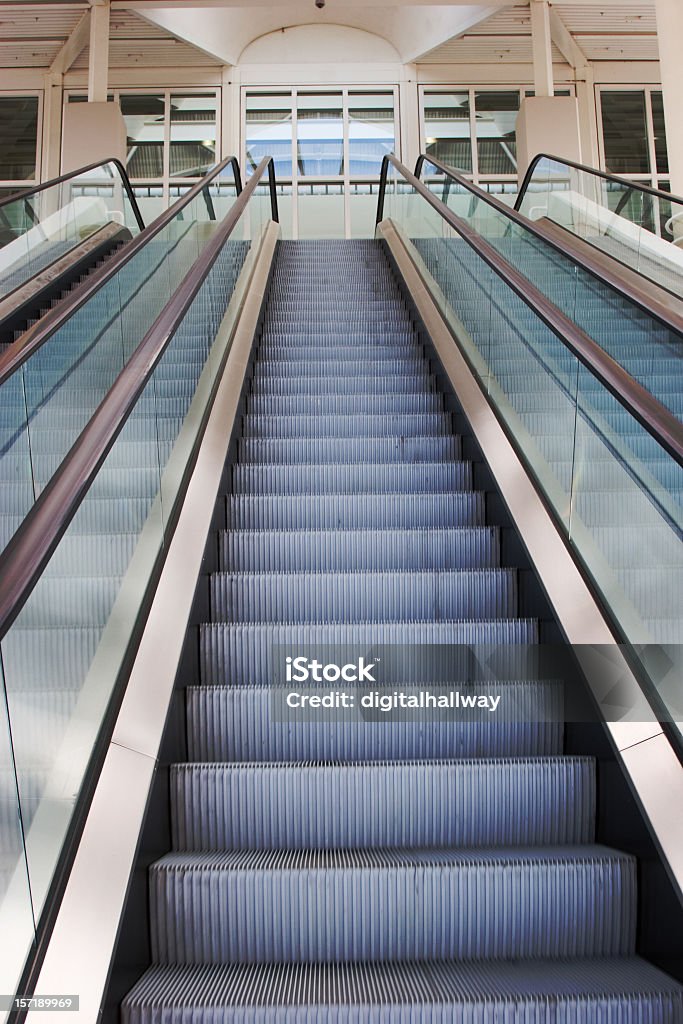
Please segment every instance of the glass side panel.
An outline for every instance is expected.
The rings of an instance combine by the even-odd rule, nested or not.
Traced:
[[[26,957],[35,947],[35,928],[24,841],[24,820],[31,812],[30,795],[33,791],[29,782],[21,788],[29,788],[29,800],[20,806],[19,791],[2,668],[0,663],[0,989],[5,996],[15,994]],[[0,1006],[0,1020],[5,1021],[7,1017]],[[31,767],[23,774],[30,777],[35,769]],[[40,723],[36,723],[37,731],[41,729]]]
[[[645,104],[645,92],[636,90],[614,90],[600,93],[606,168],[613,173],[648,173],[651,169],[649,165]]]
[[[201,193],[188,203],[111,277],[0,387],[0,405],[4,411],[0,425],[1,533],[0,539],[5,546],[37,498],[152,324],[203,250],[219,222],[215,218],[216,205],[224,215],[235,201],[231,168],[227,169],[214,190],[225,190],[214,206],[212,197]]]
[[[298,172],[300,176],[339,176],[344,174],[344,158],[342,92],[337,92],[325,93],[300,93],[297,98],[297,156]]]
[[[130,179],[161,178],[164,173],[164,136],[165,100],[163,94],[153,94],[145,95],[123,93],[120,97],[120,104],[127,131],[127,168]]]
[[[475,93],[475,118],[479,175],[490,176],[517,173],[517,164],[515,128],[520,99],[519,90],[502,92],[492,91],[483,91]]]
[[[30,278],[46,269],[89,240],[105,243],[124,226],[133,236],[140,230],[118,164],[107,162],[84,173],[73,175],[63,182],[10,199],[0,209],[0,299],[26,283]]]
[[[0,181],[29,181],[36,177],[36,166],[38,119],[38,96],[1,96],[0,101],[0,136],[2,143],[0,150]]]
[[[637,181],[607,179],[588,168],[578,169],[545,157],[536,164],[519,208],[520,212],[531,219],[548,218],[654,282],[677,295],[683,295],[683,204],[675,199],[663,199],[640,188]]]
[[[469,92],[433,91],[429,90],[424,93],[424,112],[426,153],[437,158],[455,168],[470,173],[472,169]]]
[[[0,644],[6,678],[8,702],[21,795],[30,811],[25,821],[28,867],[36,914],[42,908],[103,719],[125,661],[126,651],[162,546],[168,542],[168,527],[192,454],[200,438],[205,409],[221,366],[260,238],[271,214],[266,193],[254,196],[215,261],[149,379],[28,600]],[[50,424],[57,431],[62,422],[58,416]]]
[[[256,94],[246,94],[246,161],[244,171],[245,178],[249,176],[265,156],[273,156],[277,182],[292,180],[292,97],[290,93],[264,95]]]
[[[680,395],[683,390],[683,340],[680,335],[664,327],[626,298],[598,280],[543,239],[536,237],[524,225],[511,221],[505,211],[496,208],[452,179],[449,189],[443,193],[447,206],[470,225],[531,283],[664,405],[679,417],[683,411]],[[428,166],[424,173],[431,175]]]
[[[649,677],[665,707],[660,716],[675,723],[683,720],[680,674],[681,626],[683,619],[683,470],[539,317],[446,221],[429,201],[419,193],[391,167],[384,213],[393,220],[474,372],[552,508],[568,539],[601,593],[627,642],[647,670],[653,652],[665,651],[670,671]],[[584,292],[579,278],[558,277],[566,305],[595,313],[601,305]],[[514,266],[531,261],[532,247],[516,247]],[[656,375],[657,358],[649,348],[639,355]],[[631,321],[614,321],[630,345]],[[674,372],[667,364],[661,376]],[[670,390],[683,393],[680,383]]]
[[[170,176],[178,176],[199,178],[206,174],[216,160],[216,120],[217,102],[215,93],[185,95],[172,94],[170,100]]]
[[[379,177],[382,160],[386,154],[394,152],[395,146],[394,92],[370,92],[362,93],[350,91],[348,99],[349,137],[349,174],[360,177]]]

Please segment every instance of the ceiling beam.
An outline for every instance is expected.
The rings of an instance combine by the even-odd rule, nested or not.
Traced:
[[[50,71],[56,74],[64,74],[69,70],[88,43],[90,28],[90,11],[86,11],[82,16],[59,51],[51,65]]]
[[[550,11],[550,25],[552,41],[570,66],[574,68],[585,68],[588,64],[588,59],[578,43],[565,24],[557,10],[553,7]]]

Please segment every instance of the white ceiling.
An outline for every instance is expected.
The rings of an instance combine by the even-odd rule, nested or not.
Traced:
[[[527,63],[532,59],[528,3],[487,0],[479,5],[457,0],[379,0],[372,5],[365,0],[328,0],[322,12],[307,0],[112,0],[110,66],[191,67],[238,63],[243,50],[257,38],[282,28],[308,24],[340,24],[378,34],[392,44],[402,62],[439,63]],[[658,55],[654,4],[631,0],[554,0],[553,7],[589,61],[656,60]],[[49,67],[88,6],[88,0],[36,0],[32,2],[0,1],[0,67]],[[74,68],[87,68],[87,47],[76,60]],[[554,59],[562,63],[563,57],[555,48]]]

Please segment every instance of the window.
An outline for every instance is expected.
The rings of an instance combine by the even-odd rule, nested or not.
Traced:
[[[602,132],[602,145],[603,165],[606,170],[616,174],[637,178],[659,188],[668,184],[668,163],[662,93],[660,88],[643,87],[639,89],[627,88],[604,88],[599,91],[599,98]]]
[[[384,155],[395,151],[397,135],[396,116],[396,89],[352,87],[282,89],[269,92],[254,89],[244,90],[244,166],[246,175],[251,174],[263,156],[273,154],[278,185],[282,189],[281,224],[285,237],[309,237],[321,230],[326,237],[371,237],[374,231],[373,211],[378,199],[371,186],[377,183]]]
[[[144,217],[147,223],[175,200],[190,183],[204,176],[217,161],[220,149],[218,131],[218,110],[219,94],[215,91],[165,90],[153,92],[116,89],[107,99],[119,102],[126,126],[127,140],[127,170]],[[67,102],[84,102],[87,98],[80,93],[67,96]],[[182,179],[183,185],[179,192],[177,179]]]
[[[38,179],[38,137],[39,103],[38,96],[14,96],[2,95],[0,99],[0,136],[2,143],[0,150],[0,182],[32,183]]]
[[[609,87],[598,90],[600,114],[602,163],[605,170],[664,192],[670,192],[670,186],[662,94],[661,89],[647,86],[638,89]],[[643,193],[633,193],[619,210],[622,214],[665,237],[671,236],[666,226],[672,213],[670,201]],[[623,194],[623,188],[614,188],[615,203]]]
[[[517,180],[516,123],[522,96],[534,96],[533,90],[514,88],[449,88],[441,87],[421,87],[421,107],[423,151],[472,177],[475,182],[485,187],[492,184],[496,191],[504,191],[504,183]],[[556,96],[571,96],[571,90],[564,88],[555,91]]]

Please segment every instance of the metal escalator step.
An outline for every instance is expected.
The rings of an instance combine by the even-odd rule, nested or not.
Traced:
[[[553,756],[561,753],[564,724],[563,693],[561,684],[542,681],[521,682],[505,681],[495,684],[505,706],[520,709],[509,722],[493,714],[488,719],[478,716],[471,721],[421,718],[420,722],[393,720],[367,722],[364,718],[335,720],[290,722],[280,718],[271,711],[271,677],[264,684],[192,686],[187,689],[187,721],[188,755],[193,761],[270,762],[312,761],[374,762],[381,761],[439,760],[457,758],[500,758]],[[478,685],[460,681],[457,688],[466,692],[480,692]],[[354,690],[359,685],[351,683],[345,689]]]
[[[358,357],[354,360],[312,358],[295,360],[288,359],[263,361],[259,362],[258,371],[260,375],[275,377],[314,377],[327,375],[344,377],[383,375],[390,367],[394,374],[406,375],[419,373],[423,367],[425,372],[429,373],[429,363],[421,354],[411,357],[406,357],[387,360],[382,360]],[[164,382],[170,385],[173,382]]]
[[[453,417],[450,412],[432,413],[398,415],[394,414],[369,414],[361,418],[353,415],[340,415],[332,418],[324,415],[305,415],[279,416],[248,414],[243,417],[242,436],[246,438],[271,437],[332,437],[393,436],[397,437],[453,434]]]
[[[343,442],[337,437],[263,438],[239,438],[238,443],[238,462],[244,464],[298,464],[311,465],[337,462],[337,464],[395,463],[406,464],[461,460],[461,442],[459,437],[454,435],[432,435],[407,437],[372,437],[344,438]],[[249,408],[254,409],[253,398]],[[395,405],[391,411],[397,412]]]
[[[435,494],[377,494],[357,495],[351,502],[346,495],[287,496],[230,496],[226,498],[228,528],[248,529],[397,528],[421,528],[428,529],[442,527],[483,525],[485,520],[485,496],[483,492],[454,492]]]
[[[472,490],[472,464],[468,461],[445,461],[438,463],[336,463],[309,465],[304,463],[280,464],[237,464],[232,469],[232,481],[233,493],[258,495],[279,494],[323,494],[337,493],[351,495],[370,493],[431,493]],[[344,439],[340,439],[338,447],[343,448]]]
[[[542,960],[531,961],[490,961],[470,963],[422,962],[261,966],[243,965],[150,967],[123,1002],[122,1024],[321,1024],[328,1021],[340,1024],[462,1024],[615,1024],[677,1024],[683,1017],[683,988],[640,957]]]
[[[342,762],[215,764],[180,764],[172,767],[170,779],[173,850],[189,852],[262,849],[336,849],[506,846],[590,843],[594,837],[595,795],[595,766],[591,758],[566,757],[551,759],[477,760],[400,763],[391,762],[350,764]]]
[[[256,622],[321,623],[416,622],[433,623],[449,620],[481,618],[486,620],[513,619],[517,613],[517,570],[492,570],[360,572],[216,573],[210,576],[210,596],[213,621],[239,623]]]
[[[241,571],[278,572],[296,570],[330,571],[459,568],[494,568],[500,564],[500,543],[498,527],[482,527],[469,529],[403,530],[329,530],[325,531],[287,530],[242,530],[224,531],[219,536],[219,563],[222,571]]]
[[[329,416],[345,415],[390,414],[420,414],[444,411],[444,395],[433,392],[418,392],[410,394],[379,394],[334,395],[318,396],[250,395],[248,409],[251,414],[266,415],[284,415],[289,414],[308,415],[325,413]]]
[[[160,963],[306,963],[432,959],[479,959],[634,955],[637,900],[635,858],[600,846],[573,845],[458,850],[423,849],[239,851],[166,855],[150,867],[150,895],[153,959]]]
[[[535,619],[497,619],[493,621],[480,620],[476,621],[327,623],[246,623],[236,624],[214,623],[201,625],[199,630],[201,683],[222,685],[228,681],[236,685],[269,681],[275,677],[275,668],[282,669],[279,660],[276,665],[273,647],[302,648],[328,644],[371,645],[485,645],[494,644],[527,646],[538,642],[538,625]]]
[[[403,374],[393,373],[378,377],[367,376],[347,377],[332,377],[325,374],[303,378],[261,376],[253,378],[251,388],[253,394],[264,395],[282,395],[294,397],[300,395],[310,395],[397,394],[435,391],[437,387],[436,377],[429,372]]]

